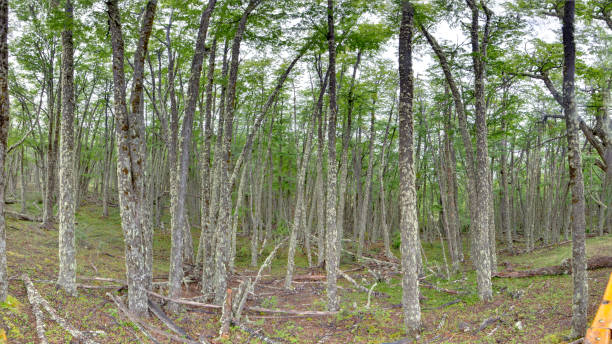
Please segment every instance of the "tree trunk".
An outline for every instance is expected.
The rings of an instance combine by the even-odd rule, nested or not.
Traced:
[[[399,111],[399,136],[400,140],[399,151],[400,186],[400,219],[402,282],[402,302],[404,314],[404,324],[409,331],[419,331],[421,326],[421,313],[419,299],[418,266],[417,257],[419,253],[419,234],[416,204],[417,198],[415,182],[415,175],[413,151],[414,147],[414,124],[412,102],[413,104],[412,43],[414,10],[409,0],[403,0],[399,39],[399,64],[400,86]]]
[[[566,0],[564,6],[563,22],[562,31],[564,52],[563,75],[563,103],[566,125],[568,145],[568,155],[572,205],[571,209],[572,227],[572,251],[573,291],[572,336],[577,337],[581,336],[585,333],[587,322],[588,290],[585,233],[586,222],[585,215],[584,183],[582,169],[582,163],[579,138],[578,137],[578,117],[576,111],[574,77],[575,79],[575,68],[576,50],[574,36],[575,0]]]
[[[120,16],[117,0],[107,2],[112,49],[114,90],[114,102],[116,122],[118,192],[122,226],[125,238],[125,250],[128,293],[128,305],[131,312],[139,317],[147,314],[148,306],[147,289],[152,285],[152,256],[151,247],[148,247],[150,228],[145,228],[146,202],[144,195],[144,155],[145,151],[144,120],[142,113],[144,61],[152,28],[157,2],[153,0],[148,1],[142,19],[141,27],[134,59],[134,72],[129,111],[126,102],[126,85],[124,71],[124,46]]]
[[[210,18],[217,0],[209,0],[208,4],[201,16],[194,54],[192,61],[183,121],[180,140],[180,158],[177,163],[177,175],[175,196],[176,200],[172,217],[172,239],[169,278],[169,297],[174,298],[180,297],[183,277],[183,262],[185,255],[185,236],[191,234],[186,218],[186,211],[185,207],[187,187],[187,178],[189,170],[189,155],[195,110],[199,92],[200,80],[205,50],[205,44]],[[178,312],[178,304],[171,303],[171,312]],[[189,262],[194,258],[190,257]]]
[[[9,78],[8,40],[7,40],[9,28],[8,19],[9,19],[8,0],[0,0],[0,302],[5,302],[7,295],[9,281],[7,271],[6,248],[6,226],[4,213],[5,207],[4,196],[5,184],[5,168],[4,168],[7,149],[8,130],[10,122],[8,78]]]
[[[73,171],[74,167],[74,109],[75,105],[74,84],[74,51],[72,31],[72,26],[67,24],[61,34],[62,44],[62,78],[61,82],[63,95],[62,102],[62,109],[60,155],[60,184],[59,207],[58,215],[59,219],[59,269],[57,285],[70,294],[76,295],[76,258],[75,235],[75,196]],[[74,14],[71,0],[66,0],[65,11],[70,23]]]
[[[368,213],[370,213],[370,200],[372,181],[374,156],[373,155],[373,143],[375,139],[375,112],[374,110],[375,100],[373,100],[371,115],[369,143],[368,163],[364,193],[361,203],[359,225],[359,232],[358,251],[357,256],[361,257],[365,241],[365,233]]]
[[[212,242],[214,235],[211,223],[210,203],[211,195],[211,163],[211,145],[213,132],[212,123],[212,106],[214,101],[213,96],[215,61],[217,42],[214,38],[209,56],[207,78],[205,114],[205,135],[204,148],[202,151],[201,162],[201,216],[200,221],[201,231],[196,260],[196,266],[204,265],[202,268],[202,293],[207,294],[212,292],[211,285],[213,267],[211,258],[213,249]]]
[[[223,140],[220,158],[220,180],[224,181],[220,184],[219,195],[219,218],[217,226],[218,238],[215,261],[215,302],[220,305],[225,296],[227,285],[227,267],[229,255],[228,248],[229,235],[231,231],[231,186],[228,171],[230,163],[231,151],[231,145],[233,134],[233,120],[235,108],[236,86],[240,50],[240,46],[246,26],[246,22],[251,12],[260,4],[261,0],[250,0],[248,5],[240,20],[233,40],[232,49],[231,66],[229,72],[228,86],[227,90]]]

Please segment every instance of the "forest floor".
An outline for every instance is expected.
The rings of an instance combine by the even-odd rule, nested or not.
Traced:
[[[459,272],[447,280],[443,272],[440,244],[423,243],[427,259],[427,283],[461,293],[455,294],[422,287],[423,332],[417,343],[563,343],[563,336],[568,334],[571,320],[571,275],[514,279],[510,278],[493,278],[494,300],[488,303],[479,302],[476,293],[474,272]],[[18,276],[27,273],[42,296],[70,323],[83,331],[103,330],[106,334],[95,338],[100,343],[147,343],[133,323],[124,318],[106,293],[125,295],[125,291],[109,289],[80,289],[77,297],[71,297],[54,287],[58,266],[57,248],[58,232],[40,229],[37,223],[7,218],[7,255],[10,280],[8,301],[0,306],[0,331],[6,331],[9,343],[37,343],[35,321],[24,285]],[[385,269],[390,278],[387,282],[378,282],[369,309],[367,293],[355,290],[349,282],[340,278],[341,311],[334,316],[313,317],[261,314],[249,312],[243,323],[280,343],[403,343],[406,336],[402,328],[400,275]],[[112,208],[108,219],[101,216],[101,208],[95,205],[85,205],[78,210],[76,232],[78,276],[125,279],[124,246],[117,208]],[[286,260],[286,251],[281,250],[246,305],[273,309],[296,310],[325,310],[325,284],[322,280],[297,281],[292,291],[282,289]],[[261,343],[254,336],[237,328],[231,328],[229,340],[216,341],[219,325],[219,313],[209,309],[184,308],[179,314],[170,317],[194,338],[201,337],[212,343]],[[503,271],[505,262],[520,270],[558,264],[571,254],[569,243],[516,256],[499,255],[499,269]],[[156,282],[167,278],[170,237],[168,232],[156,231],[154,242],[154,274]],[[612,269],[589,271],[589,322],[597,307]],[[241,277],[256,275],[256,269],[249,268],[248,239],[241,239],[237,254],[237,271],[232,280],[233,287]],[[343,256],[341,269],[368,289],[375,282],[364,267]],[[76,343],[68,333],[46,317],[46,333],[49,343]],[[588,256],[610,254],[612,235],[588,239]],[[296,275],[325,275],[324,269],[308,269],[304,255],[298,254]],[[198,296],[199,284],[192,282],[184,292],[184,297]],[[157,319],[151,317],[147,322],[169,333]],[[374,257],[381,250],[378,246],[366,254]],[[100,282],[82,279],[78,282],[94,285]],[[163,336],[157,336],[159,343],[169,343]],[[199,238],[194,228],[194,243]],[[262,261],[267,255],[269,248],[263,252]]]

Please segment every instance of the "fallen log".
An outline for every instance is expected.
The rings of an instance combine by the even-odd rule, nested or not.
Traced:
[[[39,340],[39,344],[47,344],[48,342],[45,336],[44,321],[44,317],[42,312],[39,306],[39,302],[36,298],[35,293],[33,293],[29,285],[24,282],[27,290],[28,299],[32,307],[32,311],[35,317],[36,323],[36,330]]]
[[[97,344],[97,342],[91,339],[83,332],[77,329],[68,323],[64,318],[60,317],[54,309],[50,305],[38,292],[27,274],[23,274],[21,277],[28,291],[28,294],[32,294],[33,300],[44,308],[53,320],[57,323],[75,338],[82,340],[85,344]]]
[[[13,218],[19,220],[34,222],[41,222],[41,219],[38,217],[23,213],[21,213],[5,209],[4,212],[5,216]]]
[[[338,312],[318,311],[305,311],[291,310],[271,309],[252,306],[254,307],[244,307],[248,311],[275,314],[281,314],[303,316],[325,316],[334,315]],[[208,304],[192,301],[182,299],[178,299],[167,297],[151,291],[147,291],[148,294],[164,300],[169,301],[188,306],[199,308],[205,308],[218,310],[222,309],[222,306],[212,304]]]
[[[504,271],[496,273],[493,277],[508,278],[519,278],[539,276],[549,276],[556,275],[571,274],[572,270],[571,263],[571,259],[566,259],[559,265],[549,266],[531,270],[513,271]],[[612,268],[612,256],[595,256],[587,259],[587,270],[594,270],[604,268]]]

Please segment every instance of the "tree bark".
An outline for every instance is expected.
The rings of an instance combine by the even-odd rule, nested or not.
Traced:
[[[414,10],[409,0],[403,0],[399,39],[399,64],[400,86],[399,111],[399,136],[400,140],[399,151],[400,186],[400,210],[401,214],[400,221],[401,247],[402,285],[402,303],[404,314],[404,324],[409,331],[419,331],[421,326],[421,313],[419,300],[418,264],[417,257],[419,250],[419,235],[416,202],[416,195],[414,160],[414,124],[412,103],[413,99],[412,44]]]
[[[129,111],[126,100],[126,85],[124,71],[124,46],[118,0],[111,0],[107,2],[112,49],[114,90],[114,98],[117,150],[117,170],[118,188],[122,228],[124,233],[126,246],[125,250],[128,291],[128,303],[130,312],[138,316],[146,316],[148,308],[146,291],[152,283],[152,251],[148,245],[151,228],[146,228],[146,201],[144,195],[144,155],[145,151],[144,120],[142,116],[144,60],[147,50],[157,3],[157,0],[148,0],[142,19],[141,28],[134,59],[134,72]]]
[[[327,191],[326,214],[326,256],[327,294],[328,301],[327,306],[329,311],[339,311],[339,301],[337,293],[337,271],[339,267],[339,260],[340,256],[338,239],[337,216],[336,202],[337,198],[337,186],[336,137],[337,103],[336,94],[336,50],[334,18],[334,0],[327,0],[328,45],[329,57],[329,89],[328,148]]]
[[[207,6],[201,15],[194,55],[192,60],[185,107],[185,114],[183,119],[180,142],[180,158],[177,164],[177,175],[175,196],[176,200],[172,217],[172,238],[169,277],[169,297],[176,298],[180,296],[184,273],[183,269],[185,235],[192,235],[186,220],[186,212],[185,205],[186,201],[187,179],[189,167],[189,152],[191,141],[194,114],[199,93],[200,80],[205,50],[205,43],[209,24],[216,0],[209,0]],[[178,312],[178,304],[171,304],[171,312]]]
[[[219,195],[219,218],[217,226],[218,238],[216,250],[215,265],[215,303],[220,304],[225,296],[227,285],[227,267],[229,256],[229,235],[231,232],[231,186],[228,173],[231,155],[231,144],[233,133],[233,123],[235,108],[236,85],[239,61],[240,47],[246,27],[246,23],[249,16],[252,12],[261,2],[261,0],[250,0],[248,5],[241,17],[233,41],[232,48],[231,61],[226,98],[223,140],[220,158],[220,180],[225,181],[220,184]]]
[[[585,234],[586,223],[585,216],[584,182],[583,178],[581,153],[579,144],[578,131],[579,127],[578,116],[576,112],[575,93],[575,68],[576,50],[574,32],[575,0],[565,0],[564,8],[562,32],[564,52],[563,75],[563,105],[567,132],[569,169],[571,190],[572,248],[573,293],[572,320],[572,336],[577,337],[582,336],[585,332],[587,325],[588,288]]]
[[[60,189],[58,218],[59,216],[59,269],[57,285],[70,294],[76,295],[76,258],[75,235],[75,214],[74,165],[74,110],[75,106],[74,83],[74,51],[72,31],[73,6],[71,0],[67,0],[65,5],[66,21],[61,35],[62,43],[62,78],[61,82],[63,95],[62,104],[61,136],[60,151]]]
[[[8,282],[6,252],[6,226],[4,213],[5,207],[5,167],[4,169],[7,147],[8,130],[10,121],[8,80],[9,76],[8,41],[9,21],[8,0],[0,0],[0,302],[5,302],[8,291]]]

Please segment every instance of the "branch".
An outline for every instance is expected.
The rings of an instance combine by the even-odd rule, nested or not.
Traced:
[[[17,142],[9,147],[6,153],[7,155],[11,153],[12,149],[13,150],[22,144],[29,135],[33,130],[36,127],[32,126],[26,134]]]

